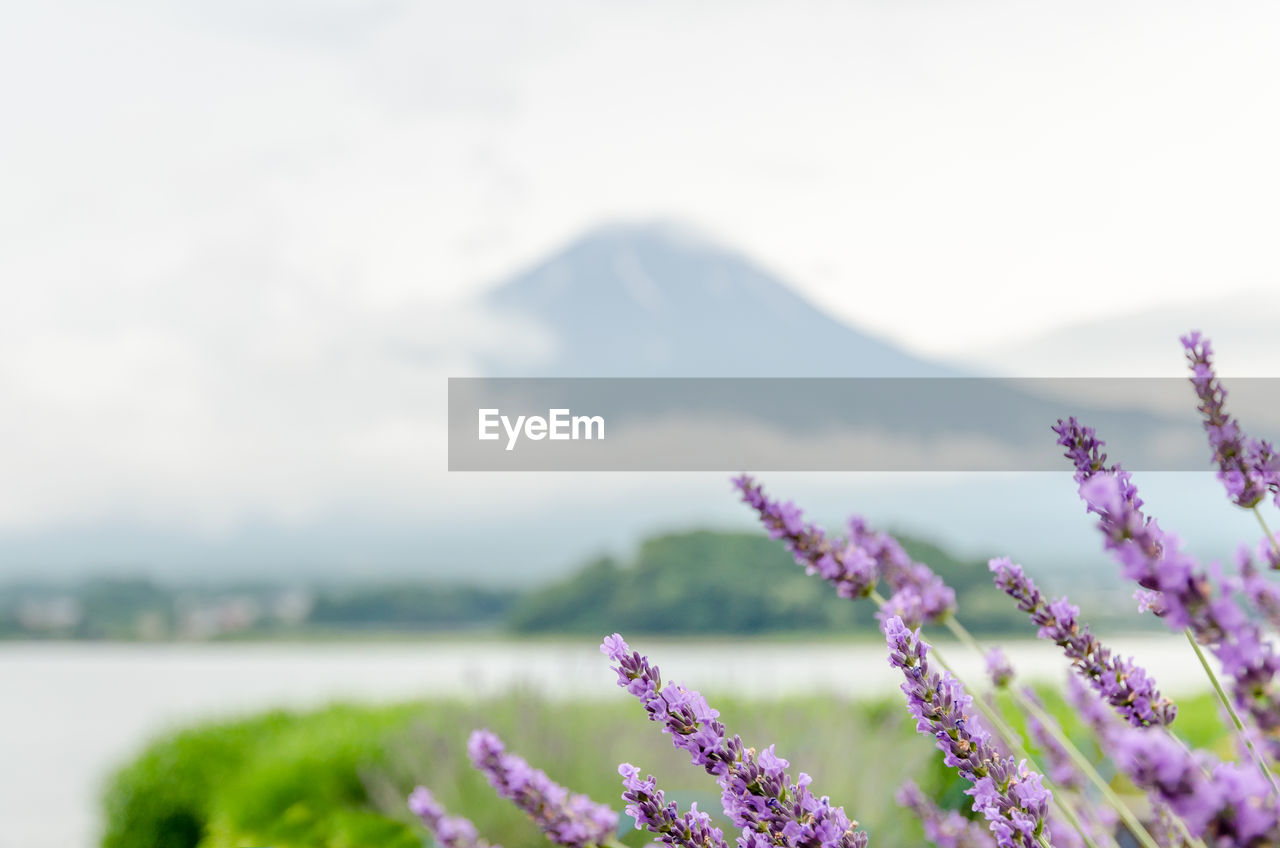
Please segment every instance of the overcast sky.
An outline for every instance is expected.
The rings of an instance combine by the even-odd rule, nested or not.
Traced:
[[[219,1],[204,3],[28,3],[7,8],[0,31],[0,405],[0,529],[123,515],[217,526],[253,515],[288,522],[382,491],[403,506],[438,489],[439,453],[421,447],[439,421],[437,377],[465,367],[465,349],[495,341],[495,328],[456,305],[468,295],[604,219],[661,217],[687,221],[761,259],[837,315],[927,353],[947,356],[1121,311],[1238,297],[1274,288],[1280,189],[1280,8],[1273,4],[840,2],[823,4],[281,2]],[[403,351],[426,347],[438,354],[427,370]]]

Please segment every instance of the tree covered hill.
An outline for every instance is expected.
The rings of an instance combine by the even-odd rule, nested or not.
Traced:
[[[568,578],[529,592],[515,605],[507,620],[516,632],[603,633],[614,631],[671,634],[735,634],[845,630],[874,627],[874,609],[870,603],[854,603],[840,598],[820,579],[806,575],[779,543],[759,534],[697,531],[652,537],[642,544],[632,561],[623,563],[608,557],[598,558]],[[984,614],[970,625],[987,630],[1007,630],[1025,620],[1009,603],[993,604],[994,594],[985,561],[962,561],[926,541],[900,539],[911,557],[929,563],[956,591],[963,609],[971,599]]]

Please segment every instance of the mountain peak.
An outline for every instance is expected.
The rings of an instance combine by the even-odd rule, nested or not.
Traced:
[[[624,303],[647,312],[680,305],[680,293],[692,286],[726,293],[736,284],[740,285],[760,278],[761,272],[737,252],[723,247],[692,226],[667,220],[602,224],[579,237],[547,259],[492,291],[489,302],[497,308],[524,311],[545,303],[557,303],[569,297],[600,301],[604,295],[610,305]]]
[[[792,287],[739,252],[720,245],[694,227],[669,221],[611,223],[591,230],[539,264],[503,283],[488,295],[487,305],[499,312],[536,323],[554,343],[550,361],[501,368],[503,375],[521,376],[938,376],[949,372],[839,322],[794,291]]]

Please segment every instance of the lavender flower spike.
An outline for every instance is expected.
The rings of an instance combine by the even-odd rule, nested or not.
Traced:
[[[879,579],[883,579],[893,592],[880,619],[894,613],[915,624],[940,622],[955,610],[955,593],[927,565],[913,561],[893,536],[871,530],[863,519],[856,516],[850,519],[848,539],[829,539],[821,528],[804,521],[802,513],[793,503],[772,501],[752,477],[745,474],[733,480],[744,501],[756,511],[771,538],[783,540],[786,547],[809,574],[818,574],[834,586],[838,595],[847,598],[866,597],[873,591]]]
[[[1182,819],[1191,833],[1212,845],[1228,845],[1234,848],[1259,848],[1280,844],[1280,812],[1266,780],[1255,769],[1220,763],[1213,766],[1211,775],[1206,775],[1202,764],[1165,734],[1144,732],[1130,729],[1116,735],[1113,741],[1116,762],[1136,785],[1149,791]]]
[[[1100,472],[1110,473],[1116,476],[1121,486],[1121,494],[1134,510],[1140,510],[1143,504],[1131,479],[1131,475],[1118,464],[1107,465],[1107,454],[1101,450],[1106,442],[1097,438],[1095,429],[1083,425],[1073,416],[1064,421],[1060,419],[1052,429],[1058,436],[1057,443],[1067,449],[1064,455],[1071,460],[1075,468],[1074,478],[1078,485]]]
[[[940,809],[932,800],[924,796],[915,783],[909,780],[901,786],[895,798],[899,805],[913,812],[920,820],[926,838],[937,848],[991,848],[995,844],[991,835],[979,822],[968,819],[954,811]]]
[[[1158,555],[1163,547],[1162,534],[1155,522],[1147,518],[1142,511],[1143,502],[1139,496],[1130,474],[1117,463],[1108,465],[1106,452],[1101,451],[1106,442],[1097,438],[1094,428],[1082,425],[1074,416],[1064,421],[1060,419],[1052,429],[1058,436],[1057,444],[1067,448],[1064,455],[1071,460],[1075,469],[1074,479],[1080,488],[1096,475],[1108,475],[1114,478],[1119,498],[1125,503],[1135,525],[1139,525],[1148,538],[1153,554]],[[1166,611],[1162,597],[1154,582],[1138,580],[1143,593],[1135,596],[1141,613],[1150,610],[1161,616]],[[1088,512],[1098,512],[1089,501],[1085,498]]]
[[[1271,443],[1246,437],[1237,420],[1225,411],[1224,404],[1227,393],[1213,370],[1211,343],[1197,331],[1181,339],[1191,371],[1191,381],[1200,402],[1198,408],[1204,418],[1203,425],[1213,452],[1213,460],[1219,469],[1217,475],[1233,502],[1242,508],[1253,508],[1263,499],[1269,490],[1276,494],[1280,506],[1280,459]]]
[[[1239,586],[1252,605],[1276,629],[1280,629],[1280,588],[1258,572],[1252,555],[1247,546],[1242,546],[1237,553],[1237,563],[1239,570]],[[1259,547],[1259,558],[1273,569],[1280,568],[1280,555],[1270,545],[1268,540],[1264,540]]]
[[[425,786],[417,786],[408,799],[408,807],[413,814],[418,817],[433,835],[441,848],[502,848],[498,845],[492,845],[478,838],[475,826],[466,818],[447,815],[444,809]]]
[[[566,848],[583,848],[605,844],[615,836],[618,822],[617,813],[581,794],[571,794],[568,790],[552,781],[544,772],[532,768],[523,758],[507,752],[500,739],[486,729],[472,732],[468,745],[468,752],[474,766],[485,775],[501,797],[511,801],[528,815],[551,841]]]
[[[1006,557],[998,557],[988,565],[996,576],[996,586],[1018,602],[1018,609],[1026,613],[1039,628],[1039,637],[1058,643],[1077,671],[1130,724],[1139,726],[1170,725],[1178,714],[1178,708],[1156,688],[1156,684],[1142,668],[1121,657],[1117,657],[1079,622],[1080,609],[1063,597],[1049,603],[1020,565],[1015,565]]]
[[[1133,726],[1170,725],[1176,717],[1177,707],[1161,694],[1148,674],[1130,660],[1115,656],[1078,621],[1079,609],[1063,598],[1050,603],[1019,565],[1013,564],[1007,557],[990,560],[989,568],[995,575],[995,585],[1018,602],[1018,606],[1039,628],[1039,636],[1052,641],[1061,646],[1077,672]]]
[[[743,501],[756,510],[771,539],[783,539],[786,547],[808,574],[819,574],[836,589],[837,595],[847,598],[865,597],[873,590],[878,578],[875,560],[857,546],[830,540],[822,529],[805,522],[801,510],[792,503],[773,501],[765,495],[761,486],[746,474],[732,480],[742,494]]]
[[[1099,526],[1104,535],[1106,546],[1121,564],[1124,575],[1144,588],[1158,589],[1162,592],[1163,619],[1172,630],[1188,629],[1199,644],[1208,645],[1221,664],[1237,707],[1249,713],[1274,758],[1280,755],[1280,698],[1276,678],[1280,670],[1280,659],[1259,628],[1231,596],[1220,590],[1215,580],[1188,555],[1182,552],[1176,536],[1163,532],[1131,505],[1115,475],[1100,472],[1081,484],[1081,495],[1099,517]]]
[[[984,816],[1000,848],[1034,848],[1043,842],[1049,845],[1049,836],[1046,822],[1051,793],[1043,787],[1040,775],[996,751],[987,733],[973,722],[967,713],[972,701],[959,682],[949,675],[930,671],[927,656],[929,647],[897,617],[891,617],[882,624],[889,647],[889,663],[902,670],[906,680],[901,687],[920,733],[934,737],[946,763],[974,785],[965,792],[973,797],[973,809]]]
[[[656,779],[651,775],[642,781],[639,777],[639,769],[627,762],[618,767],[626,791],[622,795],[627,813],[636,819],[637,824],[654,834],[669,848],[727,848],[722,831],[712,825],[710,817],[693,805],[688,813],[681,815],[675,802],[666,802],[664,793],[656,787]]]
[[[986,669],[993,686],[999,689],[1005,689],[1015,676],[1014,668],[1002,650],[998,647],[993,647],[985,654]]]
[[[772,745],[759,752],[745,747],[738,736],[730,737],[715,711],[700,694],[674,683],[662,684],[659,669],[629,647],[619,634],[614,634],[605,639],[600,649],[612,660],[619,684],[641,701],[651,720],[662,724],[675,746],[691,754],[691,761],[715,777],[721,789],[724,812],[744,833],[738,844],[742,848],[866,848],[868,835],[847,817],[842,807],[833,807],[827,797],[816,797],[809,789],[810,777],[802,772],[794,781],[786,771],[790,763],[776,755]]]

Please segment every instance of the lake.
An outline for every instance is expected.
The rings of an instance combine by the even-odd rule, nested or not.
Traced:
[[[31,848],[88,848],[96,843],[99,795],[104,777],[158,733],[203,719],[232,716],[272,707],[310,707],[334,700],[386,701],[443,695],[492,694],[520,685],[561,698],[624,698],[594,642],[461,641],[440,639],[417,642],[205,644],[0,643],[0,677],[7,692],[0,705],[0,817],[4,823],[1,844]],[[900,681],[885,661],[884,648],[874,643],[730,641],[691,642],[641,638],[633,643],[661,665],[664,676],[706,691],[758,696],[820,691],[856,697],[892,692]],[[1133,654],[1152,671],[1166,692],[1176,694],[1205,689],[1203,676],[1181,636],[1145,635],[1111,642],[1121,653]],[[1066,666],[1057,647],[1041,642],[1012,642],[1005,645],[1015,665],[1026,675],[1057,681]],[[967,681],[981,677],[981,659],[952,644],[946,654]]]

